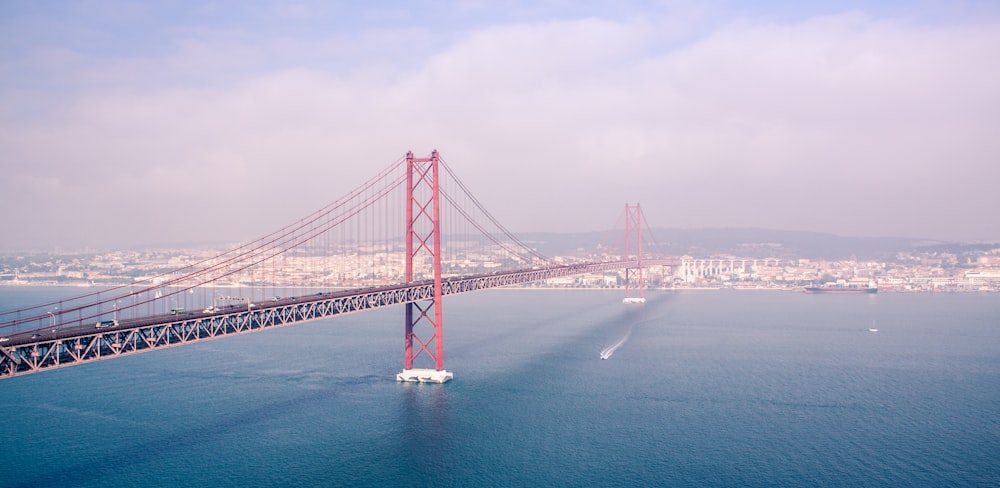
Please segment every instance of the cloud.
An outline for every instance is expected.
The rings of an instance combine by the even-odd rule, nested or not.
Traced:
[[[441,48],[426,30],[409,30],[418,45],[410,51],[371,33],[310,40],[319,50],[304,54],[304,39],[267,37],[245,44],[240,34],[181,40],[165,56],[142,55],[66,63],[85,79],[81,91],[58,95],[59,106],[30,101],[0,114],[4,180],[1,219],[23,229],[42,219],[64,231],[34,230],[35,242],[73,241],[87,215],[115,215],[149,241],[194,240],[201,234],[241,240],[263,233],[339,197],[408,150],[424,155],[435,147],[500,220],[514,230],[586,230],[611,226],[623,203],[641,201],[653,225],[700,227],[733,226],[817,230],[852,235],[904,235],[939,238],[1000,240],[1000,225],[983,218],[987,209],[999,206],[996,132],[1000,125],[1000,69],[994,67],[1000,36],[994,25],[922,25],[849,13],[786,23],[733,20],[694,37],[675,22],[652,18],[564,20],[487,25],[457,36]],[[202,214],[254,215],[222,225]],[[288,65],[253,60],[286,54],[299,61]],[[5,90],[0,97],[13,101],[18,93],[44,98],[44,92]],[[0,238],[0,247],[18,245],[19,236]],[[15,201],[40,202],[13,212]],[[61,188],[37,183],[59,180]]]
[[[950,206],[942,200],[968,198],[971,185],[980,209],[997,202],[985,180],[961,182],[961,188],[941,183],[953,178],[948,169],[995,176],[996,145],[987,135],[997,127],[996,69],[983,66],[999,45],[994,29],[916,27],[852,14],[814,19],[791,25],[733,24],[687,46],[645,56],[641,39],[626,24],[593,35],[587,23],[496,28],[436,57],[428,70],[446,73],[467,69],[459,84],[445,78],[449,97],[460,100],[481,126],[474,140],[496,155],[514,147],[523,163],[507,162],[495,188],[508,188],[545,180],[544,176],[582,171],[592,176],[583,188],[535,185],[526,195],[547,193],[561,199],[577,195],[572,207],[589,216],[599,212],[585,201],[610,202],[589,195],[660,201],[669,225],[759,225],[870,234],[891,233],[932,235],[974,233],[973,228],[944,230],[937,206]],[[576,59],[562,50],[563,30],[577,28]],[[524,208],[512,220],[526,222],[532,210]],[[872,204],[891,199],[896,205]]]

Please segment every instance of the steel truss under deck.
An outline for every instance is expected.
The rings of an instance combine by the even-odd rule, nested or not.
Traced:
[[[123,325],[100,329],[77,327],[78,333],[64,332],[58,339],[34,339],[30,341],[0,346],[0,378],[5,378],[208,340],[295,324],[334,316],[431,299],[434,295],[434,281],[428,280],[419,282],[343,292],[326,293],[258,305],[251,309],[237,312],[201,313],[174,316],[161,322],[128,327]],[[442,279],[442,296],[522,284],[559,277],[623,269],[636,266],[635,261],[614,261],[591,263]],[[673,261],[646,260],[645,265],[677,264]]]

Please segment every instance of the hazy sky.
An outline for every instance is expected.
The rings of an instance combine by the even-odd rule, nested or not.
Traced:
[[[612,227],[626,202],[640,202],[651,225],[673,227],[754,227],[831,232],[842,235],[1000,241],[1000,2],[877,2],[460,1],[146,2],[106,1],[0,3],[0,249],[99,247],[244,240],[262,235],[340,197],[410,150],[422,156],[437,148],[452,168],[505,226],[516,232],[600,230]]]

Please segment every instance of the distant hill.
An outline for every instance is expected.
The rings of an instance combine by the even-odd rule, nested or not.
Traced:
[[[643,230],[643,245],[646,252],[672,256],[688,255],[698,257],[725,255],[753,258],[799,258],[837,260],[846,259],[891,261],[900,253],[951,253],[957,255],[1000,248],[1000,243],[977,244],[896,237],[848,237],[818,232],[790,231],[754,228],[695,229],[654,228]],[[532,232],[517,234],[520,240],[547,256],[589,255],[601,249],[617,249],[623,246],[623,228],[613,231],[596,231],[572,233]],[[229,249],[234,243],[189,242],[190,243],[134,246],[129,250],[172,249]],[[107,251],[89,249],[76,251],[58,250],[54,254],[75,255],[90,255]],[[52,251],[28,251],[27,254],[51,255]],[[0,255],[15,254],[23,256],[26,252],[0,252]],[[466,237],[450,236],[461,240]]]
[[[649,252],[655,251],[667,255],[689,255],[693,256],[728,255],[752,257],[827,259],[890,260],[901,252],[948,252],[958,254],[965,252],[995,248],[1000,244],[972,244],[897,237],[849,237],[817,232],[787,231],[755,228],[731,229],[680,229],[654,228],[644,232],[644,248]],[[545,255],[570,255],[594,251],[600,246],[604,248],[623,246],[623,230],[616,231],[590,232],[562,234],[538,232],[519,235],[523,242],[534,246]]]

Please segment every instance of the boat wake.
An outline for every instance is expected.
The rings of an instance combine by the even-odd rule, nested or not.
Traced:
[[[613,355],[616,350],[626,343],[630,336],[632,332],[632,326],[630,326],[622,338],[612,345],[603,349],[600,353],[600,359],[604,360],[609,359]]]

